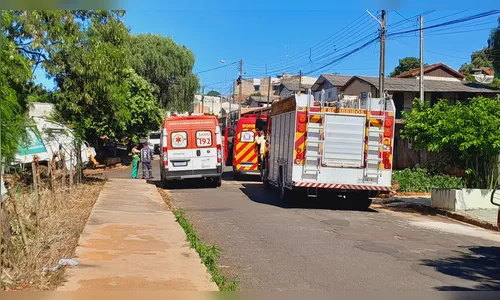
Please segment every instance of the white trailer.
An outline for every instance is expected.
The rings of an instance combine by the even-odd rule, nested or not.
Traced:
[[[373,98],[369,95],[352,98],[343,97],[331,102],[316,102],[310,94],[295,95],[273,104],[269,118],[268,133],[269,151],[265,162],[263,182],[278,187],[280,200],[285,201],[291,196],[291,192],[297,189],[305,189],[309,197],[317,197],[319,189],[328,189],[337,191],[350,199],[357,208],[366,209],[371,205],[370,196],[375,193],[388,193],[391,189],[393,142],[394,135],[395,107],[391,98]]]

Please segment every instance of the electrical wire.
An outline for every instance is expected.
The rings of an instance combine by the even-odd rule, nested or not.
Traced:
[[[207,72],[223,68],[233,65],[237,63],[239,63],[239,61],[235,61],[237,62],[228,63],[230,64],[225,64],[221,66],[205,70],[194,73],[196,75]]]

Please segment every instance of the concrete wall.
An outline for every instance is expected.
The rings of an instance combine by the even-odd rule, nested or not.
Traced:
[[[431,206],[439,208],[453,211],[473,209],[496,209],[497,207],[490,202],[491,190],[473,189],[433,189],[432,191]]]

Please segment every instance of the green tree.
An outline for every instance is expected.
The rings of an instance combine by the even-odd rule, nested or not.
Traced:
[[[24,104],[23,93],[26,83],[30,80],[31,76],[29,65],[25,58],[17,53],[15,44],[7,39],[1,29],[0,34],[0,123],[1,139],[0,144],[2,156],[8,159],[12,159],[17,151],[19,143],[26,137],[26,129],[27,119],[25,114],[26,108]],[[7,14],[2,11],[0,11],[0,21]]]
[[[451,105],[445,100],[440,101],[431,108],[429,101],[422,105],[415,99],[412,112],[403,112],[406,122],[402,132],[402,137],[411,139],[417,149],[425,148],[429,151],[439,152],[456,158],[456,167],[464,167],[466,171],[466,185],[471,188],[491,188],[496,181],[495,170],[497,166],[497,159],[500,154],[500,98],[494,99],[480,97],[471,99],[467,104],[458,103]]]
[[[493,66],[492,61],[490,57],[490,52],[488,47],[486,47],[481,50],[472,53],[471,58],[471,63],[465,63],[460,67],[459,72],[466,74],[471,74],[473,68],[479,68],[483,67],[492,68]]]
[[[408,71],[419,67],[420,65],[420,61],[418,58],[414,57],[406,57],[404,58],[399,60],[399,64],[395,68],[389,75],[390,77],[394,77]],[[427,66],[426,63],[425,66]]]
[[[492,30],[492,31],[488,40],[488,44],[490,51],[489,51],[492,62],[493,69],[496,70],[495,74],[496,78],[500,78],[500,17],[498,20],[498,26]]]
[[[199,87],[199,80],[197,76],[192,73],[195,60],[193,53],[186,47],[177,45],[171,38],[150,34],[142,34],[131,37],[129,45],[129,49],[131,54],[131,62],[132,66],[139,75],[146,79],[155,89],[155,95],[164,106],[173,110],[184,111],[189,110],[194,100],[194,96]]]
[[[163,111],[159,108],[157,100],[153,94],[153,89],[147,81],[136,73],[132,68],[128,68],[125,73],[126,77],[125,81],[128,89],[127,98],[127,109],[131,112],[131,117],[129,121],[126,125],[126,130],[125,135],[134,139],[142,136],[146,136],[149,131],[158,130],[161,124],[163,115]]]
[[[113,138],[126,131],[126,127],[132,114],[126,109],[128,88],[125,81],[127,64],[127,54],[123,49],[126,45],[129,34],[119,15],[112,15],[104,19],[99,16],[92,17],[88,23],[84,35],[80,36],[78,42],[60,47],[51,54],[51,60],[47,65],[47,70],[55,79],[58,89],[54,96],[55,104],[63,119],[70,122],[78,137],[93,141],[103,134]]]
[[[208,96],[212,96],[216,97],[220,96],[220,93],[214,90],[209,91],[206,95]]]

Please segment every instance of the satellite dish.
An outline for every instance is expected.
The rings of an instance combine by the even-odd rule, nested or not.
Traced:
[[[476,74],[478,75],[474,75],[474,79],[475,78],[477,82],[485,84],[489,84],[493,82],[494,76],[481,74]]]

